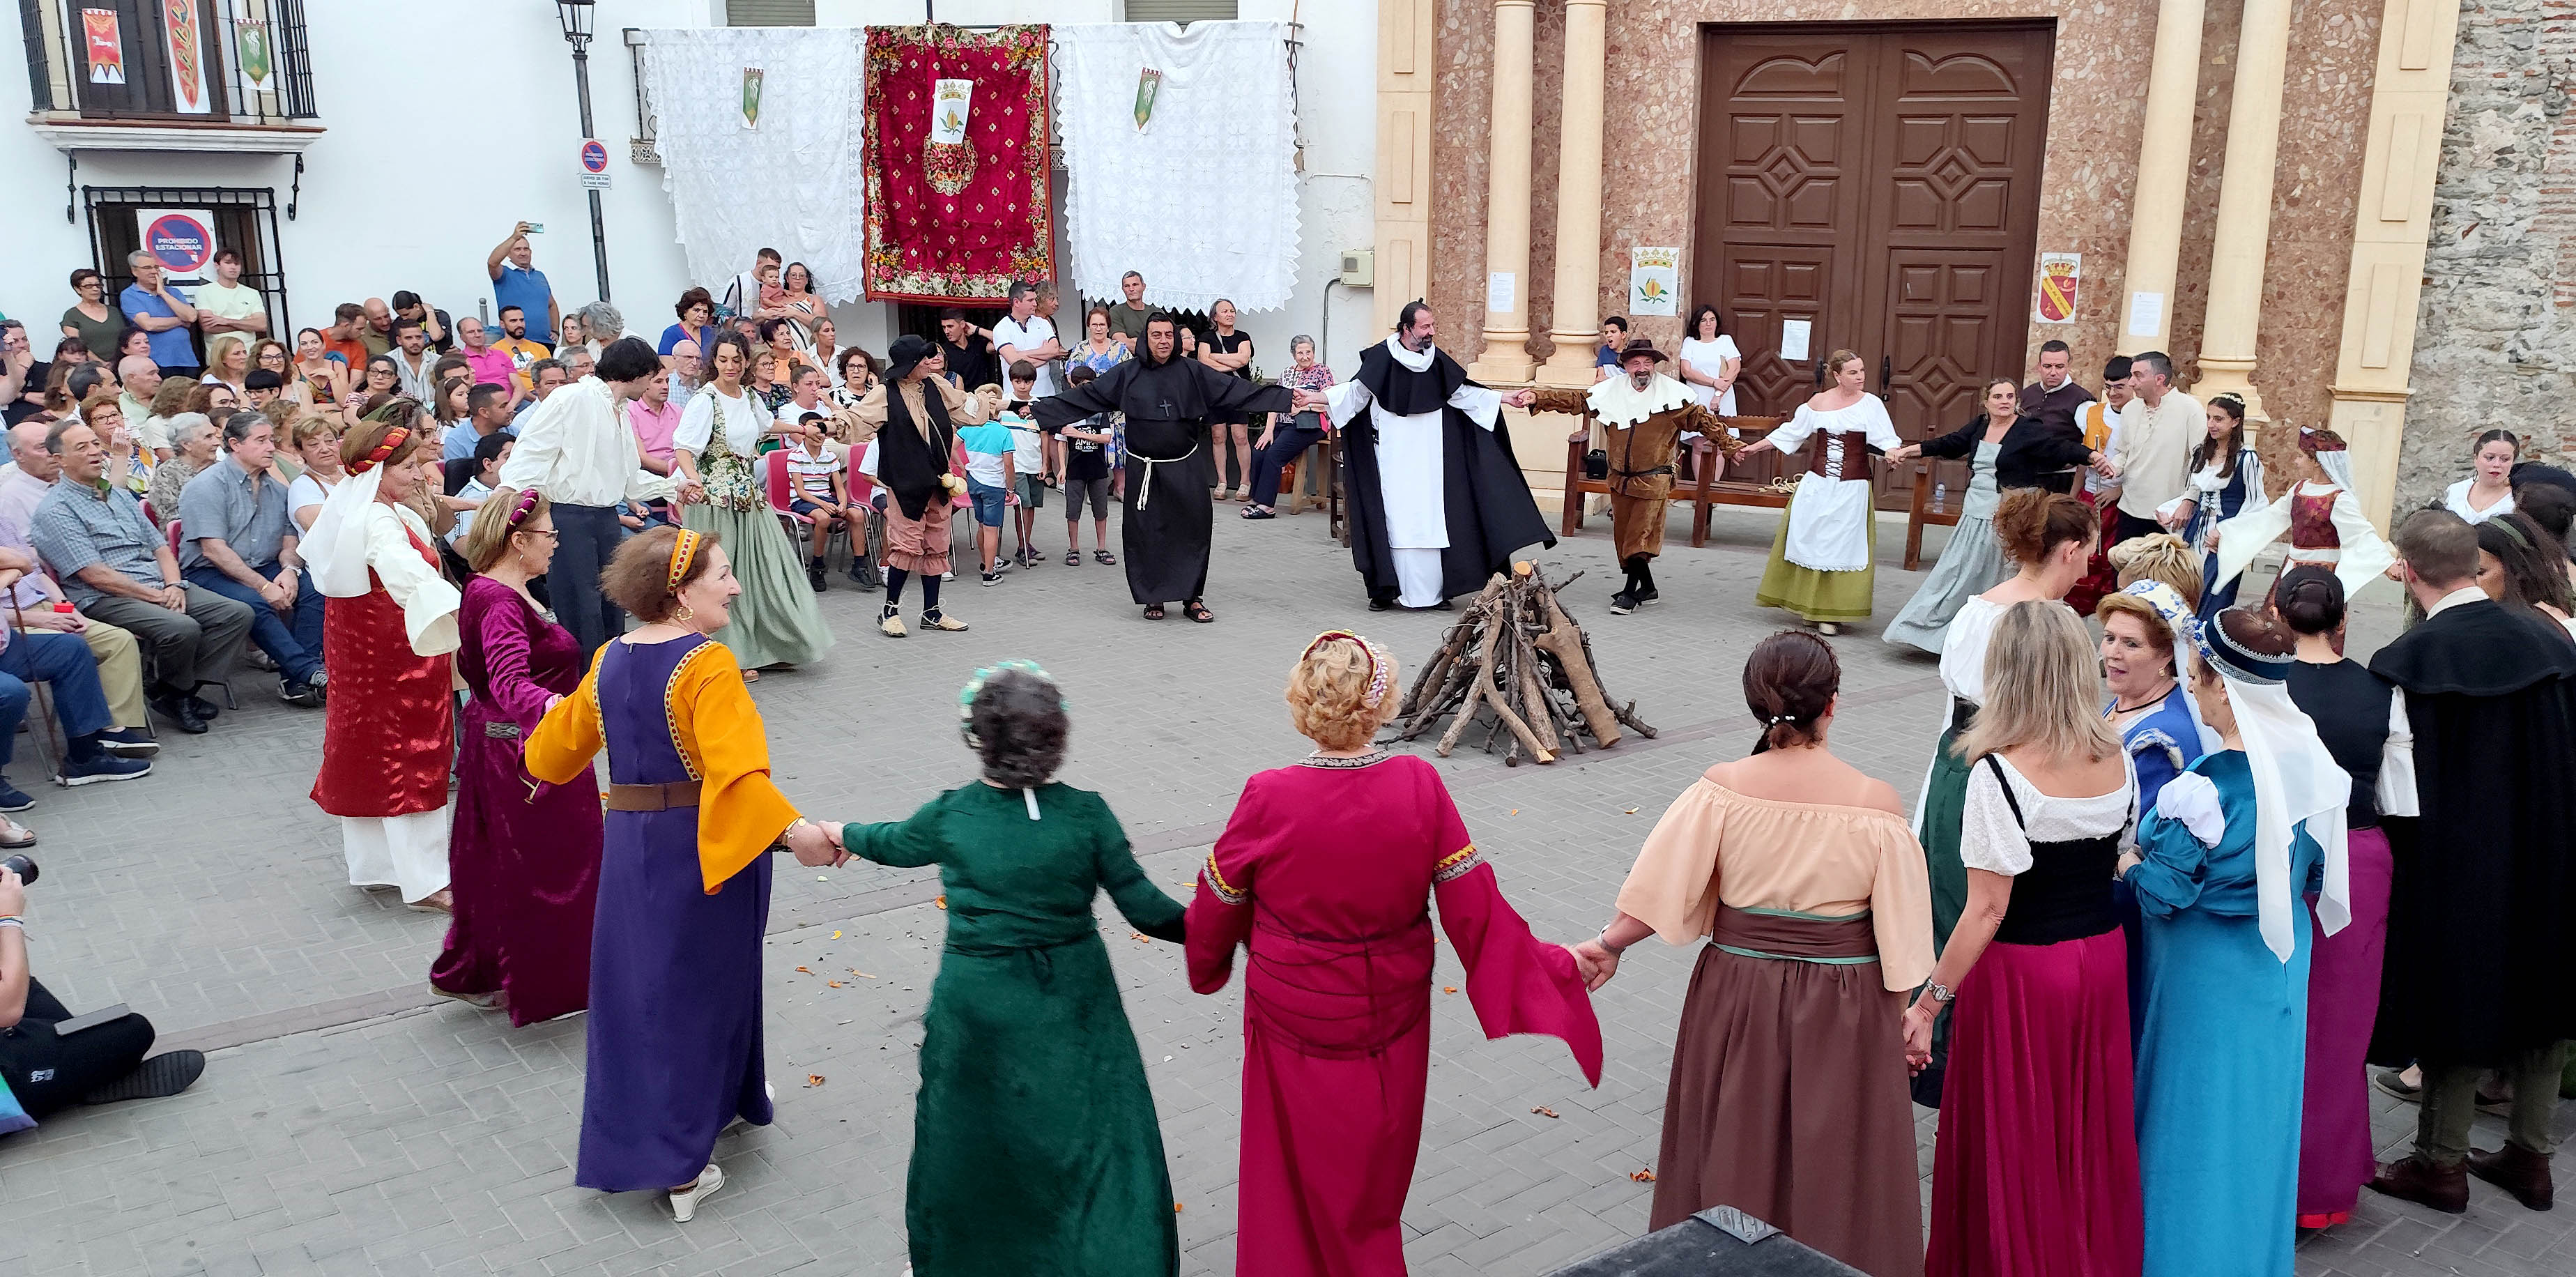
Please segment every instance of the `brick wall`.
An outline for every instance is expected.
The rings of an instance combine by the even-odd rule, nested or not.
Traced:
[[[2526,456],[2576,467],[2576,0],[2465,0],[2435,199],[2397,492],[2398,511],[2438,499],[2444,486],[2469,471],[2469,442],[2483,429],[2507,427],[2527,436]]]

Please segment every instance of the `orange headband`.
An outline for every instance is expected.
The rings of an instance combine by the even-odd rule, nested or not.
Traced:
[[[699,544],[703,539],[702,534],[690,529],[683,528],[679,532],[673,549],[667,584],[669,591],[675,595],[693,562]]]
[[[405,427],[391,428],[375,448],[348,469],[351,474],[361,474],[381,463],[404,445],[411,436],[411,431]]]

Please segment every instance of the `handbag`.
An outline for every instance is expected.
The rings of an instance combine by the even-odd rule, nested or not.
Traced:
[[[1595,448],[1588,451],[1583,457],[1583,468],[1585,476],[1588,480],[1601,481],[1607,479],[1609,470],[1608,456],[1605,449]]]

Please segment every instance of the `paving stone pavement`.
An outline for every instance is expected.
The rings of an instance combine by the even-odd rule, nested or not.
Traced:
[[[776,1125],[728,1134],[716,1150],[731,1182],[684,1228],[653,1194],[594,1194],[571,1184],[583,1082],[581,1018],[519,1030],[425,992],[444,921],[345,885],[336,830],[307,800],[321,716],[276,704],[266,678],[243,670],[242,705],[205,737],[172,737],[151,779],[40,795],[43,879],[30,894],[31,945],[41,976],[76,1009],[123,1001],[213,1057],[204,1081],[184,1097],[72,1112],[0,1143],[0,1277],[70,1274],[898,1274],[904,1270],[903,1189],[920,1022],[943,924],[931,873],[780,870],[766,964],[768,1063],[781,1095]],[[952,582],[945,602],[973,631],[887,642],[870,630],[878,598],[838,582],[822,603],[843,641],[823,663],[757,685],[780,784],[813,815],[892,820],[973,773],[955,734],[954,691],[976,665],[1012,655],[1038,658],[1065,682],[1077,727],[1066,779],[1109,797],[1154,881],[1180,896],[1248,774],[1303,753],[1278,700],[1284,671],[1315,631],[1351,625],[1420,660],[1450,616],[1370,613],[1318,514],[1247,525],[1220,509],[1213,626],[1139,621],[1117,569],[1052,561],[988,589]],[[1543,937],[1579,938],[1597,928],[1650,822],[1700,770],[1750,745],[1738,680],[1743,652],[1784,618],[1750,604],[1776,515],[1720,510],[1710,547],[1689,549],[1679,515],[1658,574],[1667,602],[1625,618],[1606,614],[1615,573],[1603,524],[1539,557],[1552,576],[1585,571],[1566,597],[1591,630],[1607,683],[1662,731],[1609,752],[1514,769],[1468,748],[1439,764],[1509,895]],[[1651,1188],[1628,1177],[1653,1165],[1676,1011],[1690,970],[1689,955],[1647,948],[1596,999],[1609,1047],[1602,1088],[1587,1091],[1564,1048],[1548,1038],[1484,1042],[1461,995],[1438,995],[1426,1135],[1405,1219],[1414,1272],[1537,1275],[1643,1232]],[[1239,996],[1192,996],[1173,948],[1141,942],[1106,909],[1103,919],[1162,1117],[1188,1274],[1232,1271]],[[2469,1215],[2449,1218],[2365,1195],[2355,1222],[2302,1245],[2299,1272],[2343,1277],[2576,1272],[2569,1217],[2532,1214],[2476,1184]],[[1913,796],[1943,707],[1934,663],[1888,650],[1874,622],[1836,643],[1847,668],[1837,752]],[[1921,577],[1895,568],[1901,527],[1883,527],[1876,617],[1892,616]],[[2383,1151],[2403,1143],[2414,1110],[2382,1098],[2377,1129]],[[2356,619],[2356,654],[2394,628],[2386,599]],[[17,780],[31,782],[38,764],[22,744]],[[1918,1114],[1927,1174],[1933,1116]],[[1445,950],[1436,981],[1461,982]]]

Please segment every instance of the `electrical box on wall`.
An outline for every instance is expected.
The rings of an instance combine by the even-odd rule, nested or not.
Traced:
[[[1374,277],[1374,249],[1369,249],[1344,250],[1341,256],[1339,282],[1346,287],[1373,287]]]

